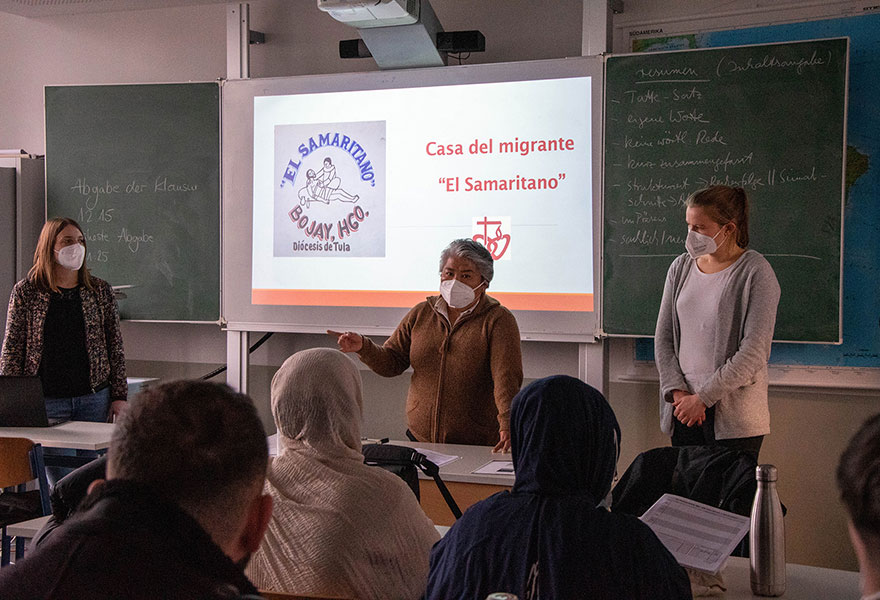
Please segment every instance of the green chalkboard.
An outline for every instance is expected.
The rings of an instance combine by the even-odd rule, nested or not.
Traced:
[[[666,272],[674,257],[683,252],[686,233],[684,200],[690,193],[708,185],[723,184],[743,187],[750,197],[750,247],[762,253],[773,266],[782,290],[774,340],[840,342],[841,256],[848,42],[847,38],[776,44],[610,57],[606,64],[605,169],[603,211],[603,330],[610,335],[653,335]]]
[[[220,92],[219,83],[59,86],[45,87],[46,140],[47,216],[70,216],[81,224],[87,239],[87,263],[92,273],[120,287],[120,314],[125,319],[169,321],[219,321],[220,315]]]

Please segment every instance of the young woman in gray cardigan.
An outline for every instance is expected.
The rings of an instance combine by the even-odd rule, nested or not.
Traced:
[[[772,268],[762,255],[748,248],[748,200],[743,189],[724,186],[714,186],[694,193],[687,200],[686,219],[689,229],[685,253],[675,259],[668,271],[655,334],[655,358],[660,376],[661,398],[660,405],[661,429],[672,436],[672,446],[695,445],[725,445],[758,453],[764,436],[769,433],[768,384],[768,363],[780,289]]]

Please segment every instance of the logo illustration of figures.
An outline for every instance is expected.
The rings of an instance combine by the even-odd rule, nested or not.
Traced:
[[[359,196],[350,194],[340,188],[341,182],[340,178],[336,176],[336,169],[333,165],[330,157],[326,157],[323,162],[324,166],[317,175],[314,170],[310,169],[306,172],[307,184],[298,191],[300,205],[308,207],[313,200],[327,204],[331,201],[340,201],[353,203],[358,201]]]
[[[274,187],[274,225],[273,256],[280,257],[319,256],[385,257],[386,226],[385,207],[385,121],[358,122],[275,126]]]
[[[505,217],[492,217],[485,216],[474,218],[472,224],[473,240],[485,246],[492,256],[494,260],[506,259],[510,259],[511,255],[507,252],[510,246],[511,238],[510,234],[505,232],[511,232],[511,219],[509,216]]]

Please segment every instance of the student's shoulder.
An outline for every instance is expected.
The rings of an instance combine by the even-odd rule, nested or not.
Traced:
[[[754,250],[747,249],[740,260],[742,264],[743,269],[750,273],[754,273],[766,278],[776,279],[775,272],[768,260],[760,253]]]
[[[13,287],[13,294],[21,295],[23,296],[36,294],[40,291],[39,286],[30,278],[26,278],[17,282]]]
[[[92,275],[90,277],[91,285],[96,289],[100,290],[105,293],[112,293],[112,287],[107,281]]]

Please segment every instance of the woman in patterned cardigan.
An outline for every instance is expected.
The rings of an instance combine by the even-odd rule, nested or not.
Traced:
[[[0,375],[38,375],[41,380],[49,418],[88,421],[109,421],[124,408],[127,395],[124,354],[117,305],[109,283],[90,275],[85,263],[86,244],[81,227],[73,219],[53,218],[43,226],[34,256],[34,264],[26,278],[15,285],[10,298],[5,336],[0,357]]]

